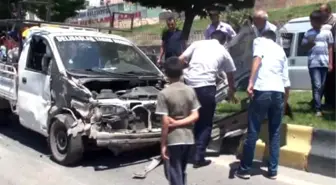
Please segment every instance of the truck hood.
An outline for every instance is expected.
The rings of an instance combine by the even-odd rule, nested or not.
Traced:
[[[129,80],[164,80],[163,76],[159,75],[151,74],[140,75],[136,74],[121,74],[113,73],[102,71],[82,70],[70,70],[72,71],[67,71],[67,74],[76,79],[80,80],[80,82],[85,83],[91,81],[110,81]]]

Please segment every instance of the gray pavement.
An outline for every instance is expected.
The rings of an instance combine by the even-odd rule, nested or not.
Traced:
[[[47,185],[120,185],[163,185],[168,184],[164,177],[162,166],[160,166],[148,175],[146,179],[142,180],[132,179],[132,173],[141,171],[149,162],[149,158],[154,154],[158,154],[152,150],[144,150],[129,152],[117,157],[106,151],[98,152],[91,152],[86,155],[80,166],[69,168],[63,167],[50,160],[49,154],[45,138],[27,130],[16,124],[7,126],[0,126],[0,185],[38,185],[42,184]],[[258,170],[254,170],[254,176],[249,180],[244,180],[233,178],[229,168],[237,166],[234,156],[230,155],[222,155],[218,157],[212,157],[213,162],[210,166],[195,170],[190,166],[188,170],[188,185],[217,185],[221,184],[240,185],[298,185],[302,184],[309,185],[329,185],[335,183],[335,179],[325,177],[317,175],[285,168],[280,168],[280,174],[278,180],[274,181],[266,178],[262,175],[264,168]]]

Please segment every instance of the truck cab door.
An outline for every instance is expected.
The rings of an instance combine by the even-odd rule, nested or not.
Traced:
[[[50,74],[47,67],[50,63],[52,57],[47,55],[47,51],[50,47],[48,41],[44,37],[40,36],[33,36],[29,44],[23,50],[27,50],[25,56],[21,56],[19,63],[19,74],[18,101],[18,112],[20,120],[20,123],[24,126],[42,134],[46,136],[48,113],[51,105],[50,90]]]

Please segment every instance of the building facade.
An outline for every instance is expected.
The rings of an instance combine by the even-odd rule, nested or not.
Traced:
[[[102,27],[110,27],[111,19],[113,19],[112,15],[114,14],[114,27],[119,28],[130,28],[132,18],[134,18],[133,25],[135,27],[148,24],[153,24],[158,23],[159,19],[159,15],[163,10],[160,8],[151,8],[143,7],[138,4],[128,3],[121,0],[90,0],[90,2],[87,2],[87,9],[78,11],[78,14],[74,17],[68,19],[67,22],[72,24],[76,24],[89,26]]]

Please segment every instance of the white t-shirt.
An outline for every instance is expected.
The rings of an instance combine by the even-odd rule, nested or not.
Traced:
[[[257,72],[256,77],[254,81],[254,89],[260,91],[269,91],[284,92],[284,88],[290,86],[290,81],[288,75],[288,63],[286,55],[282,47],[272,40],[263,37],[259,37],[254,40],[253,45],[253,57],[261,57],[261,64]]]
[[[214,39],[210,40],[204,40],[193,42],[185,51],[182,55],[190,60],[188,68],[184,70],[184,79],[187,84],[188,85],[195,88],[199,87],[210,86],[216,86],[216,77],[217,73],[223,71],[228,72],[232,72],[236,70],[234,62],[231,56],[224,46],[220,44],[217,40]]]

